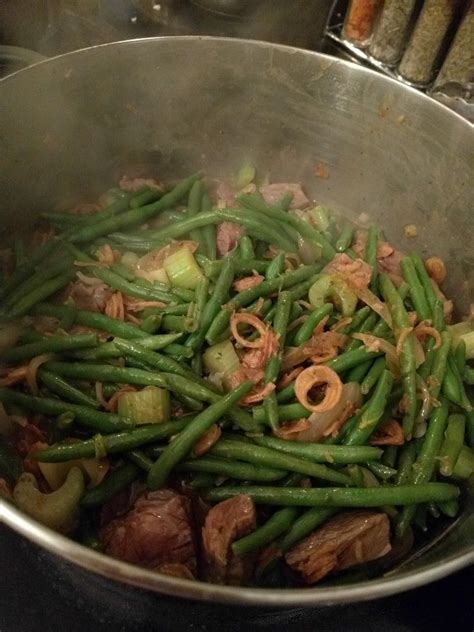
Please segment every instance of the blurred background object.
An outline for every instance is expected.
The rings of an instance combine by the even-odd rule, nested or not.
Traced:
[[[85,47],[124,39],[166,35],[208,35],[260,39],[325,52],[367,65],[429,94],[474,122],[474,0],[160,0],[0,0],[0,44],[31,49],[48,57]],[[23,50],[14,61],[11,50],[6,53],[0,51],[0,64],[10,72],[32,62]]]

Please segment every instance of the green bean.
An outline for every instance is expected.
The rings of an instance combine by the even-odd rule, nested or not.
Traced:
[[[11,319],[17,318],[26,314],[38,303],[59,291],[71,281],[75,277],[75,273],[72,271],[68,271],[47,281],[21,298],[12,306],[8,309],[8,313],[3,315]]]
[[[123,351],[113,341],[100,344],[96,349],[74,352],[73,356],[82,360],[95,361],[103,359],[118,358],[123,355]],[[137,339],[138,344],[148,350],[155,351],[168,348],[173,343],[177,340],[182,337],[183,333],[175,333],[171,334],[166,334],[152,335]]]
[[[403,428],[406,439],[411,438],[417,410],[416,389],[416,378],[415,355],[414,336],[410,333],[404,338],[399,358],[400,362],[400,372],[406,400],[405,405],[405,412],[403,422]],[[395,328],[399,332],[410,327],[408,316],[402,300],[388,275],[382,274],[380,277],[380,286],[385,299],[391,314]]]
[[[204,498],[212,502],[217,502],[243,494],[250,496],[256,504],[263,504],[293,506],[342,507],[378,507],[386,505],[397,505],[408,506],[426,502],[450,500],[459,497],[459,487],[445,483],[422,483],[424,484],[397,486],[387,485],[378,487],[358,488],[344,488],[340,487],[326,488],[291,488],[248,486],[243,485],[238,487],[224,486],[207,491]]]
[[[197,180],[192,186],[189,192],[187,207],[187,217],[192,217],[198,214],[201,209],[201,203],[203,191],[203,184],[202,180]],[[202,251],[203,245],[203,237],[201,229],[194,229],[190,231],[190,238],[198,244],[198,250]]]
[[[175,357],[179,361],[184,358],[189,359],[193,357],[194,353],[192,349],[181,344],[173,343],[166,346],[162,351],[166,354]]]
[[[204,253],[212,260],[216,259],[217,255],[217,247],[216,230],[214,225],[210,224],[201,228],[201,232],[203,236],[204,247],[203,248]],[[201,201],[201,213],[209,213],[212,209],[211,201],[208,194],[204,191]]]
[[[373,290],[376,287],[378,271],[377,260],[377,250],[379,234],[378,228],[374,226],[370,226],[367,233],[367,241],[365,249],[365,254],[364,258],[367,263],[372,267],[372,272],[370,285]]]
[[[280,452],[276,450],[251,444],[246,442],[221,439],[218,443],[213,446],[209,452],[210,455],[239,460],[246,461],[270,467],[275,467],[282,470],[296,472],[314,477],[322,480],[326,480],[343,485],[350,484],[350,480],[348,476],[327,466]]]
[[[339,464],[362,463],[369,461],[380,459],[383,450],[370,446],[343,446],[289,441],[267,436],[261,437],[254,437],[253,440],[257,445],[269,448],[319,463],[332,463]]]
[[[285,552],[292,548],[295,544],[314,531],[319,526],[335,514],[335,509],[331,508],[324,508],[316,507],[307,510],[298,518],[296,520],[280,543],[279,547],[282,552]]]
[[[322,255],[324,259],[330,260],[335,256],[336,251],[324,235],[324,234],[314,228],[309,224],[300,219],[296,216],[280,209],[276,206],[269,205],[257,197],[244,194],[239,194],[238,199],[243,206],[252,208],[267,216],[271,219],[279,221],[294,228],[305,238],[315,242],[322,248]]]
[[[447,421],[448,415],[448,406],[445,400],[442,400],[440,406],[434,410],[430,416],[426,432],[423,439],[421,449],[412,468],[413,473],[411,481],[415,488],[419,487],[428,482],[431,478],[433,474],[435,466],[435,460],[440,450]],[[414,517],[416,510],[416,506],[404,508],[397,522],[396,529],[397,535],[401,537],[406,531]],[[431,498],[427,500],[449,500],[449,498],[441,499]],[[417,502],[426,502],[424,501],[414,501]]]
[[[365,411],[363,412],[357,425],[350,433],[345,440],[345,445],[362,445],[366,443],[377,426],[384,413],[393,384],[393,377],[390,371],[385,370],[381,375],[378,381],[373,394]]]
[[[459,394],[459,404],[466,412],[470,412],[472,410],[472,406],[467,395],[460,372],[459,372],[454,355],[448,355],[448,364],[447,371],[445,377],[445,381],[448,374],[449,373],[453,375],[457,388],[456,390]],[[443,386],[444,388],[444,381]]]
[[[307,320],[301,325],[296,334],[293,342],[297,346],[302,345],[310,339],[315,329],[318,325],[325,317],[330,315],[333,310],[333,304],[327,303],[311,312]]]
[[[378,320],[378,316],[375,312],[371,311],[368,316],[364,321],[358,328],[358,333],[365,333],[369,332],[376,336],[374,329]],[[363,345],[362,341],[356,339],[352,339],[347,345],[345,349],[345,353],[355,350]]]
[[[378,357],[373,363],[371,367],[361,383],[361,391],[363,395],[367,395],[370,391],[375,385],[386,368],[386,362],[384,357]]]
[[[344,252],[351,245],[354,231],[354,226],[350,224],[345,224],[341,231],[339,236],[335,244],[335,248],[337,252]]]
[[[412,470],[416,457],[416,443],[412,441],[407,443],[403,446],[398,465],[397,474],[395,478],[395,484],[400,485],[409,484],[413,474]]]
[[[149,365],[158,369],[164,372],[171,373],[185,377],[195,381],[204,387],[208,387],[209,383],[197,377],[192,371],[173,359],[163,355],[155,351],[150,351],[140,346],[140,344],[131,341],[115,339],[114,343],[123,353],[141,360]]]
[[[144,223],[156,215],[161,211],[171,207],[177,203],[188,191],[192,185],[200,176],[200,174],[195,174],[179,182],[172,190],[164,195],[157,201],[143,207],[124,212],[119,215],[114,215],[87,225],[78,228],[68,235],[69,241],[78,243],[91,241],[97,238],[122,229],[131,226]]]
[[[369,360],[352,368],[348,373],[345,382],[354,382],[361,383],[367,374],[370,369],[373,361]]]
[[[425,292],[414,265],[412,258],[408,257],[404,257],[400,263],[402,274],[410,289],[410,296],[418,317],[419,321],[427,320],[431,320],[433,316],[432,311],[427,299]]]
[[[102,505],[108,500],[114,496],[120,491],[132,483],[139,476],[139,469],[133,462],[127,462],[110,472],[102,482],[94,488],[86,492],[82,498],[81,503],[82,507],[96,507]]]
[[[60,260],[48,263],[46,263],[26,280],[10,293],[7,299],[3,301],[2,310],[8,313],[8,309],[23,297],[42,285],[47,281],[55,277],[69,268],[72,263],[70,259],[61,258]]]
[[[187,333],[191,333],[196,332],[198,328],[198,324],[192,317],[177,315],[165,315],[162,320],[162,327],[165,331]]]
[[[99,313],[83,310],[78,310],[74,307],[63,305],[57,305],[49,303],[40,303],[34,307],[33,312],[34,315],[50,316],[60,319],[71,315],[75,315],[75,322],[80,325],[104,331],[118,337],[127,339],[138,338],[144,338],[148,335],[134,325],[126,323],[110,318]]]
[[[290,421],[299,419],[303,417],[308,417],[312,413],[300,403],[294,403],[292,404],[280,405],[278,409],[280,422],[285,421]],[[266,419],[266,415],[263,406],[255,406],[252,410],[254,420],[258,423],[265,423]]]
[[[358,331],[363,324],[371,313],[370,307],[364,306],[356,311],[353,316],[350,323],[345,327],[341,331],[342,333],[347,334]]]
[[[461,394],[456,376],[453,370],[450,361],[449,363],[450,358],[448,358],[448,362],[443,380],[442,387],[442,392],[445,397],[452,402],[458,406],[462,406],[461,399]]]
[[[452,341],[452,335],[448,330],[441,332],[441,345],[436,351],[434,357],[429,388],[431,398],[437,401],[445,375],[448,358],[448,356]]]
[[[290,288],[314,275],[320,269],[320,265],[311,265],[309,266],[303,266],[294,271],[288,272],[275,279],[263,281],[259,286],[244,291],[236,295],[215,317],[206,334],[206,339],[209,344],[213,344],[223,331],[228,327],[232,311],[239,308],[245,307],[250,304],[261,296],[265,297],[276,291]]]
[[[261,216],[255,214],[251,211],[239,209],[214,209],[188,218],[156,231],[150,231],[149,236],[153,239],[158,239],[162,240],[171,239],[175,239],[189,232],[194,229],[203,227],[210,224],[218,224],[226,221],[240,224],[246,227],[248,231],[260,233],[265,237],[265,241],[273,243],[286,251],[291,252],[295,251],[295,247],[293,243],[283,232],[278,223],[262,220]]]
[[[18,392],[10,389],[0,388],[0,401],[7,404],[15,404],[24,409],[48,415],[60,415],[66,412],[71,412],[82,425],[98,430],[100,432],[109,433],[130,427],[131,425],[129,421],[116,415],[95,410],[88,407],[54,399],[35,397]]]
[[[459,512],[459,502],[456,498],[448,501],[440,502],[437,505],[443,514],[451,518],[453,518],[457,516]]]
[[[139,449],[127,451],[126,455],[127,459],[136,465],[141,469],[147,472],[152,468],[153,462],[143,451]]]
[[[278,404],[283,404],[287,403],[291,401],[295,398],[295,392],[294,387],[295,389],[294,381],[275,393]]]
[[[0,436],[0,476],[6,479],[9,484],[14,485],[22,472],[23,469],[21,460],[17,453],[10,447],[2,436]]]
[[[154,190],[147,187],[146,189],[140,192],[137,192],[130,201],[130,207],[134,209],[135,208],[139,208],[156,201],[163,195],[163,191]]]
[[[444,476],[451,476],[459,456],[464,443],[465,427],[465,419],[463,415],[455,414],[451,414],[448,418],[444,441],[441,448],[439,456],[439,465],[440,473]]]
[[[196,287],[195,294],[195,302],[194,307],[192,313],[192,317],[199,327],[201,326],[202,315],[206,304],[208,300],[209,296],[209,280],[204,276],[198,283]]]
[[[372,360],[382,355],[382,352],[375,352],[367,351],[365,347],[358,349],[354,349],[350,351],[346,351],[335,358],[326,362],[324,365],[332,369],[337,373],[341,373],[354,367],[364,363],[368,360]]]
[[[177,420],[156,424],[145,425],[128,430],[102,436],[101,441],[104,451],[108,454],[124,453],[144,445],[173,436],[186,427],[196,417],[192,415],[186,415]],[[90,458],[95,456],[96,450],[95,438],[73,443],[69,442],[60,443],[40,451],[34,452],[34,458],[41,462],[62,462],[84,458]]]
[[[51,255],[54,251],[58,249],[58,242],[55,240],[50,240],[32,252],[27,261],[24,262],[21,266],[17,267],[8,279],[4,282],[0,288],[0,300],[2,300],[14,290],[16,290],[20,285],[34,274],[38,265],[40,264]]]
[[[172,470],[191,450],[194,445],[203,434],[217,421],[228,412],[243,396],[250,391],[253,386],[253,382],[247,381],[238,387],[202,412],[182,431],[176,437],[154,464],[148,475],[148,486],[152,489],[157,489],[163,486]]]
[[[212,487],[216,484],[216,482],[220,480],[217,475],[209,474],[205,472],[195,474],[189,484],[193,488],[198,488],[196,489]]]
[[[397,470],[384,464],[370,461],[372,462],[366,462],[365,467],[369,470],[378,478],[384,481],[388,480],[393,477],[397,474]]]
[[[412,262],[422,286],[424,290],[425,296],[431,309],[434,310],[434,306],[437,299],[436,295],[434,291],[432,280],[429,276],[424,263],[420,256],[416,253],[411,253],[410,255]]]
[[[7,350],[3,353],[2,358],[5,362],[12,363],[16,363],[42,354],[95,347],[98,343],[98,337],[94,334],[77,334],[79,335],[59,336],[60,335],[47,337],[38,342],[34,342]]]
[[[227,299],[234,277],[234,262],[232,257],[227,257],[222,268],[214,288],[214,290],[209,299],[204,306],[201,319],[200,329],[196,332],[188,337],[185,344],[195,350],[200,348],[204,342],[206,332],[215,318],[219,314],[222,305]]]
[[[398,446],[394,445],[387,445],[383,451],[382,459],[382,463],[388,467],[394,468],[397,460],[398,452]]]
[[[281,252],[275,256],[267,268],[265,276],[267,280],[271,280],[271,279],[279,277],[284,271],[285,259],[285,253]]]
[[[40,368],[38,374],[43,384],[51,391],[63,398],[77,404],[94,408],[99,408],[98,402],[94,399],[73,386],[61,377],[50,372]]]
[[[274,541],[277,537],[288,530],[293,523],[298,514],[298,509],[293,507],[286,507],[275,512],[268,520],[265,524],[258,528],[248,535],[236,540],[232,545],[232,550],[234,555],[241,556],[260,549]]]
[[[281,365],[281,351],[285,346],[285,341],[292,304],[291,296],[288,291],[283,291],[278,294],[275,316],[273,322],[273,328],[274,334],[278,337],[279,353],[271,357],[267,364],[265,372],[265,383],[275,382],[277,380]]]
[[[160,329],[162,320],[162,314],[151,314],[143,319],[142,323],[140,325],[140,329],[148,334],[154,334]]]
[[[161,316],[168,315],[187,315],[191,308],[191,303],[186,304],[172,305],[167,305],[163,307],[151,307],[143,309],[142,316],[145,318],[152,315],[157,315]]]
[[[454,358],[456,365],[458,371],[460,375],[464,374],[466,363],[466,345],[464,340],[460,339],[457,344],[454,351]]]
[[[270,482],[278,480],[284,477],[286,472],[273,468],[259,466],[248,463],[218,458],[211,456],[205,455],[197,459],[187,460],[177,466],[178,471],[191,472],[204,472],[217,474],[238,480],[247,481],[251,481]]]
[[[237,259],[234,257],[233,259],[235,275],[250,274],[254,271],[264,274],[267,270],[270,262],[258,259]],[[197,256],[197,261],[202,268],[205,274],[209,279],[213,280],[218,278],[227,258],[211,261]]]
[[[255,259],[255,252],[252,240],[249,236],[243,235],[239,242],[239,255],[241,259],[245,261],[251,259]]]

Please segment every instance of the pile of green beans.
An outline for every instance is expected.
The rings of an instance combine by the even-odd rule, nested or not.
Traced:
[[[257,504],[258,527],[230,544],[237,558],[274,546],[281,556],[340,511],[364,507],[386,512],[398,537],[442,514],[453,517],[458,513],[461,483],[474,471],[474,413],[469,389],[474,383],[473,351],[465,325],[461,331],[446,324],[442,301],[422,259],[416,253],[402,257],[397,279],[378,269],[378,247],[384,236],[378,227],[370,225],[361,257],[370,267],[366,285],[379,301],[377,306],[358,291],[345,271],[327,271],[325,265],[357,260],[353,225],[324,208],[291,211],[292,193],[285,193],[277,203],[269,203],[258,193],[237,192],[232,205],[214,204],[199,172],[162,191],[146,186],[131,194],[114,188],[107,193],[108,205],[98,213],[84,216],[47,210],[42,216],[59,232],[30,254],[24,239],[14,241],[14,268],[0,285],[0,403],[7,414],[49,421],[48,446],[29,456],[53,469],[104,458],[110,467],[103,481],[85,491],[77,508],[81,524],[88,524],[106,502],[138,480],[152,491],[185,479],[209,504],[246,494]],[[338,345],[320,362],[341,385],[351,383],[355,398],[322,413],[310,411],[298,397],[298,372],[318,361],[308,355],[288,370],[286,362],[298,347],[308,347],[313,355],[334,327],[339,332]],[[123,303],[123,318],[115,318],[110,297],[104,305],[86,306],[69,291],[70,283],[79,283],[78,270],[90,278],[114,300]],[[241,330],[250,347],[241,347],[230,332],[234,313],[256,316],[276,344],[265,356],[266,340],[250,327]],[[133,407],[122,407],[124,394],[140,397],[147,390],[163,397],[162,417],[156,410],[138,421]],[[0,477],[14,488],[22,471],[22,461],[2,438],[0,445]],[[315,298],[315,288],[325,281],[342,284],[354,297],[355,308],[347,320],[337,293]],[[188,249],[186,262],[177,276],[165,253]],[[241,231],[229,252],[220,254],[227,226]],[[417,338],[416,323],[434,327],[433,335]],[[212,362],[227,362],[227,353],[233,366],[211,373]],[[366,333],[376,341],[366,345],[354,335]],[[100,259],[104,252],[113,254],[113,262]],[[326,398],[321,388],[310,397]],[[388,434],[396,423],[397,441]],[[397,358],[386,351],[388,344],[396,350]],[[156,270],[145,267],[156,259]]]

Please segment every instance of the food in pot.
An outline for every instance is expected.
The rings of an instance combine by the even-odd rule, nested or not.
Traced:
[[[255,184],[256,169],[246,165],[234,182],[216,183],[196,174],[174,184],[156,185],[157,180],[121,180],[121,187],[107,192],[107,204],[90,205],[87,213],[45,212],[48,239],[31,251],[27,236],[5,252],[5,277],[0,289],[0,493],[36,520],[118,559],[179,578],[230,584],[265,585],[276,573],[287,586],[323,581],[327,575],[391,559],[387,555],[441,513],[453,518],[457,514],[461,485],[474,471],[474,418],[467,390],[474,381],[474,332],[471,320],[452,323],[452,304],[440,289],[447,272],[440,258],[401,253],[388,243],[377,226],[361,230],[309,199],[300,183]]]

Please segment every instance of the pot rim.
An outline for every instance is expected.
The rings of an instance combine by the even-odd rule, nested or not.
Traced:
[[[301,606],[330,605],[375,599],[406,591],[434,581],[474,563],[474,547],[467,541],[459,551],[448,556],[441,562],[434,562],[419,570],[406,570],[393,577],[388,576],[357,582],[350,585],[296,589],[254,588],[216,585],[204,582],[168,576],[112,558],[92,550],[38,523],[21,512],[8,502],[0,498],[0,521],[31,541],[50,552],[85,569],[107,578],[145,589],[177,597],[206,601],[278,608]],[[186,40],[197,41],[215,41],[281,50],[290,53],[314,57],[333,64],[348,66],[363,75],[396,85],[398,90],[411,92],[421,99],[431,103],[429,107],[440,108],[459,125],[459,121],[468,130],[474,130],[474,125],[452,110],[413,88],[355,63],[325,54],[289,46],[256,40],[206,36],[168,36],[162,37],[139,38],[102,44],[73,51],[38,62],[0,79],[0,87],[20,73],[29,72],[31,68],[59,59],[80,56],[86,52],[112,46],[131,46],[148,42]]]
[[[464,550],[450,556],[441,563],[436,562],[419,571],[408,571],[400,576],[363,581],[347,586],[294,589],[251,588],[211,584],[206,582],[168,576],[118,560],[92,550],[40,524],[21,512],[5,500],[0,499],[0,520],[24,537],[52,553],[87,570],[107,578],[156,592],[160,592],[171,596],[192,599],[200,601],[212,601],[237,605],[262,606],[281,608],[300,606],[330,605],[375,599],[406,591],[433,582],[474,563],[474,550],[468,546]]]

